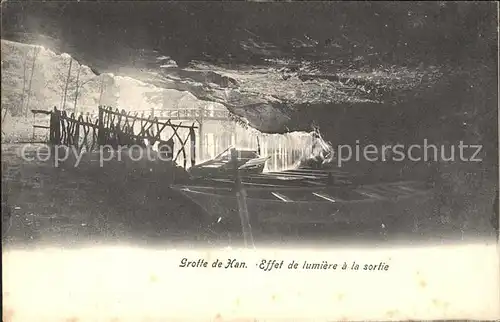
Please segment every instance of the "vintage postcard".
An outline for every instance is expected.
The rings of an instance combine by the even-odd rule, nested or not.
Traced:
[[[1,40],[2,300],[4,322],[243,321],[318,321],[495,320],[500,319],[498,113],[498,4],[494,2],[404,2],[240,1],[236,2],[86,1],[6,1],[2,1]]]

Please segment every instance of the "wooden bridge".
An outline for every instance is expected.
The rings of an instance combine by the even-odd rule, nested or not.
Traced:
[[[162,122],[158,118],[151,115],[147,116],[115,109],[99,106],[97,118],[92,114],[82,115],[69,114],[54,107],[54,111],[38,110],[32,110],[33,115],[40,114],[50,115],[49,125],[33,125],[33,132],[36,128],[49,130],[49,143],[54,145],[73,146],[79,151],[93,151],[104,146],[109,146],[116,149],[122,146],[138,145],[145,148],[157,144],[158,151],[164,153],[174,162],[181,160],[185,169],[189,159],[194,166],[196,159],[196,148],[195,121],[190,125],[175,124],[168,119]]]
[[[134,110],[133,114],[140,115],[145,118],[153,118],[159,121],[177,121],[182,123],[184,121],[191,123],[195,122],[196,124],[198,141],[197,145],[199,148],[198,156],[203,160],[206,156],[205,136],[207,129],[203,126],[205,125],[216,122],[234,123],[235,123],[231,113],[223,107],[206,106],[199,106],[201,107],[184,108],[168,108],[170,109],[155,108],[140,110]],[[97,113],[87,113],[87,117],[93,119],[97,118]]]
[[[259,137],[263,155],[271,157],[267,166],[269,170],[277,170],[289,167],[297,162],[303,152],[301,147],[310,143],[307,134],[296,140],[289,140],[289,136],[275,135],[267,135],[249,131],[244,127],[239,127],[231,113],[223,107],[202,106],[193,108],[163,109],[149,109],[128,111],[125,115],[117,115],[115,111],[104,111],[105,115],[111,114],[118,120],[134,122],[131,120],[136,119],[134,127],[137,135],[141,133],[141,123],[148,123],[148,127],[153,122],[159,122],[161,127],[166,123],[175,122],[168,126],[166,131],[173,132],[172,126],[176,127],[178,135],[187,135],[191,127],[196,133],[193,144],[197,163],[213,157],[229,146],[241,144],[250,147],[257,147],[257,137]],[[90,119],[93,124],[99,119],[98,108],[94,112],[89,112],[82,114],[75,118],[83,117],[85,121]],[[185,146],[185,142],[174,135],[176,145]],[[50,114],[54,111],[32,111],[36,113]],[[45,129],[49,127],[44,124],[39,124],[36,128]],[[181,150],[180,162],[184,163],[184,155]],[[187,159],[191,161],[191,156],[186,155]],[[162,139],[169,139],[162,134]],[[156,130],[156,124],[151,129]],[[32,134],[34,141],[35,133]],[[67,113],[65,116],[71,118]],[[146,132],[140,135],[145,136]],[[145,127],[142,132],[146,131]]]
[[[182,123],[184,121],[197,123],[197,132],[199,150],[198,154],[201,160],[205,159],[208,155],[207,154],[209,140],[205,138],[206,134],[211,132],[210,128],[216,123],[217,128],[218,126],[225,123],[232,129],[230,131],[235,137],[236,133],[234,129],[235,121],[232,114],[225,107],[215,107],[212,105],[208,106],[202,106],[187,108],[186,107],[182,108],[158,109],[153,108],[148,110],[142,110],[136,111],[140,114],[149,115],[161,121],[168,120],[177,121]],[[216,140],[221,142],[214,143],[218,146],[223,145],[225,149],[227,139],[218,138]]]
[[[204,107],[195,107],[191,108],[161,109],[156,108],[137,110],[133,110],[134,114],[157,118],[159,120],[185,120],[187,121],[191,120],[199,123],[205,121],[227,121],[231,119],[231,114],[226,108]],[[91,118],[98,118],[97,111],[92,113],[88,112],[85,114]]]

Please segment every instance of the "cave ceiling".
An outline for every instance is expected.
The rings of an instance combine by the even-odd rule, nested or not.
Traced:
[[[2,3],[2,39],[41,45],[56,51],[68,53],[95,72],[129,76],[160,87],[188,91],[200,99],[220,103],[261,130],[270,132],[305,127],[297,121],[311,109],[320,106],[335,110],[336,106],[349,107],[403,106],[407,102],[428,97],[452,78],[477,66],[494,63],[496,56],[496,8],[494,3],[414,2],[295,2],[291,3],[275,2],[262,3],[252,2],[32,2],[7,2]]]

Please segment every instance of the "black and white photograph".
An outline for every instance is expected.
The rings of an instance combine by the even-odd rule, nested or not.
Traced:
[[[499,225],[498,102],[498,6],[496,2],[272,1],[2,1],[1,42],[1,110],[3,321],[263,321],[356,320],[348,314],[327,318],[344,306],[324,310],[324,315],[295,315],[266,307],[260,316],[261,301],[246,309],[217,308],[216,292],[210,295],[214,312],[197,319],[188,310],[189,293],[177,293],[179,316],[160,312],[162,292],[175,292],[171,289],[159,291],[148,304],[117,300],[117,295],[138,299],[147,295],[131,290],[137,287],[131,267],[162,255],[138,255],[139,250],[176,250],[176,261],[154,268],[194,289],[205,285],[195,275],[168,275],[166,265],[183,271],[252,269],[268,275],[298,269],[320,289],[327,273],[342,279],[342,265],[362,277],[377,280],[370,297],[385,297],[381,279],[402,274],[385,254],[374,264],[360,256],[347,260],[329,257],[240,259],[205,254],[279,249],[288,251],[306,249],[410,249],[404,253],[411,260],[414,248],[478,245],[497,246]],[[495,319],[500,315],[498,288],[480,293],[479,287],[499,285],[500,277],[492,259],[479,264],[471,302],[437,300],[437,295],[417,309],[386,309],[383,315],[367,310],[361,319]],[[452,295],[453,290],[422,280],[418,287]],[[256,272],[232,282],[210,275],[223,283],[260,282]],[[69,309],[45,299],[53,287],[54,297],[67,302]],[[455,271],[435,262],[440,275]],[[426,304],[446,313],[424,313]],[[445,285],[460,283],[467,277],[459,276]],[[61,285],[75,279],[71,292]],[[124,283],[111,285],[104,274]],[[96,249],[108,249],[100,255],[88,255]],[[182,254],[203,249],[198,257]],[[156,286],[163,278],[151,277]],[[273,304],[281,297],[272,295]]]

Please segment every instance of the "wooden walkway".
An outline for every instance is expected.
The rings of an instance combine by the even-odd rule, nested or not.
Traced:
[[[190,108],[179,108],[177,109],[161,109],[139,110],[138,113],[144,113],[149,114],[161,120],[167,119],[174,120],[194,120],[200,122],[203,120],[211,121],[209,120],[218,121],[225,121],[229,120],[231,114],[228,110],[224,109]]]
[[[363,176],[355,175],[336,169],[325,170],[307,169],[294,169],[282,171],[248,175],[242,178],[242,182],[248,194],[248,198],[262,199],[287,203],[292,202],[345,202],[369,200],[393,200],[428,192],[428,188],[424,182],[408,181],[382,182],[377,183],[365,181]],[[216,178],[196,180],[186,186],[189,190],[229,196],[233,193],[234,179],[230,177]]]
[[[159,152],[164,154],[174,161],[181,161],[186,169],[188,159],[193,167],[196,160],[196,136],[195,131],[197,127],[194,122],[190,125],[186,125],[174,123],[169,119],[162,121],[153,115],[147,116],[138,112],[135,113],[99,106],[97,118],[93,115],[87,114],[69,114],[54,107],[53,111],[37,110],[32,110],[33,115],[40,114],[50,115],[50,121],[49,125],[34,124],[33,129],[33,139],[35,135],[35,129],[42,129],[49,130],[49,143],[53,145],[73,146],[79,151],[94,151],[108,145],[114,149],[121,147],[137,145],[143,148],[157,146]]]

